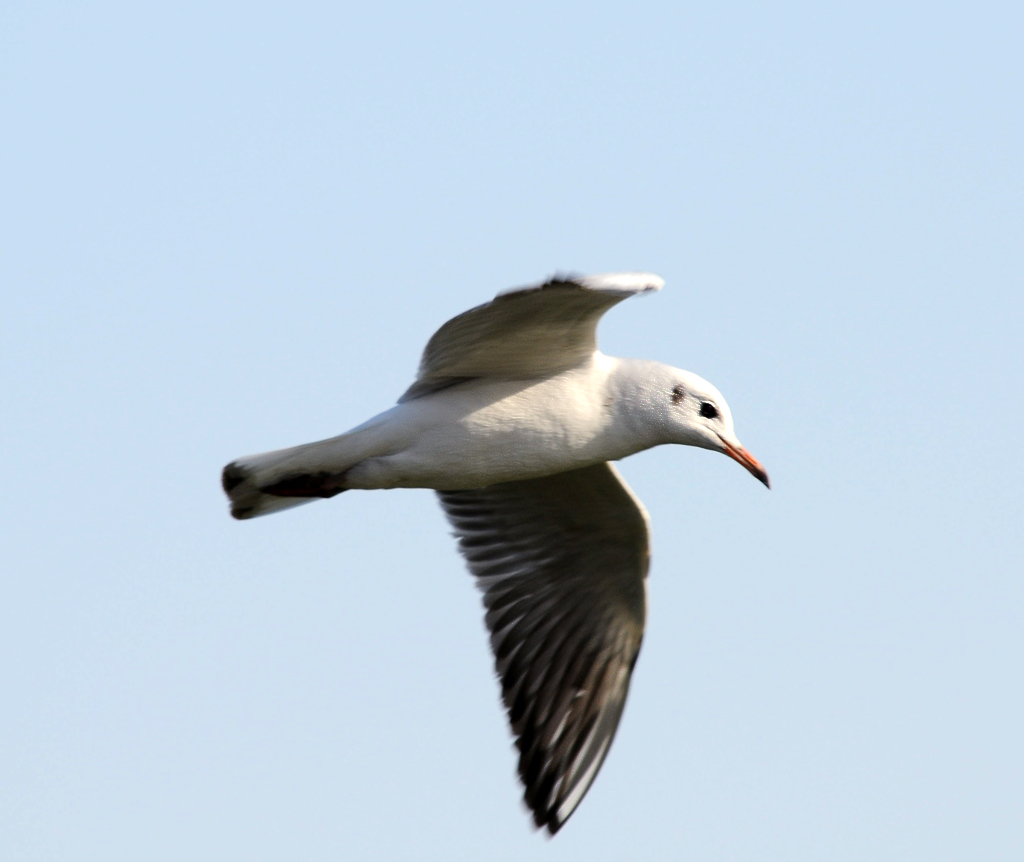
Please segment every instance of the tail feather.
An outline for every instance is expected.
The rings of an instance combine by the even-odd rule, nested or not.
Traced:
[[[249,519],[300,505],[307,502],[312,502],[315,498],[282,497],[263,492],[254,481],[256,472],[246,464],[243,459],[229,464],[222,471],[222,487],[230,499],[232,516],[239,520]]]
[[[240,458],[227,465],[222,472],[222,487],[230,499],[232,516],[242,520],[257,517],[336,495],[345,490],[344,483],[345,471],[360,459],[353,459],[350,446],[345,445],[345,435],[324,441]]]

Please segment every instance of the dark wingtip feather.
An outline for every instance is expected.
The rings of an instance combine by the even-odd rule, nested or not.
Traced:
[[[222,480],[222,487],[225,493],[230,495],[232,491],[245,481],[249,474],[245,469],[240,467],[237,463],[233,462],[224,467],[221,478]]]

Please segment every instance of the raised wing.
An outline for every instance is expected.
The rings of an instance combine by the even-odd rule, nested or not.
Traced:
[[[557,276],[540,285],[503,292],[490,302],[472,309],[448,321],[432,336],[425,349],[416,381],[399,401],[407,401],[464,380],[482,377],[525,379],[553,374],[580,364],[596,351],[596,325],[605,311],[629,296],[662,288],[663,279],[649,273],[616,273],[586,277]]]
[[[478,490],[437,492],[459,539],[459,547],[484,594],[486,618],[505,704],[520,755],[518,769],[535,822],[554,834],[566,821],[590,787],[611,745],[625,702],[631,674],[641,644],[645,615],[645,581],[649,560],[648,525],[644,509],[609,463],[547,477],[501,484]]]

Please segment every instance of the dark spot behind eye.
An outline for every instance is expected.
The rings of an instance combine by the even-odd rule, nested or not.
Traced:
[[[701,417],[712,419],[718,418],[719,412],[716,406],[710,402],[702,402],[699,413]]]
[[[681,400],[685,397],[685,391],[681,385],[675,385],[672,390],[672,404],[679,404]]]

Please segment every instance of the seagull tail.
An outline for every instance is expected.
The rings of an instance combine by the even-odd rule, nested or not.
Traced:
[[[332,497],[346,489],[344,482],[346,470],[362,458],[353,458],[350,436],[346,434],[328,440],[239,458],[227,465],[221,473],[222,487],[230,500],[232,517],[244,520],[280,511],[320,499]]]

